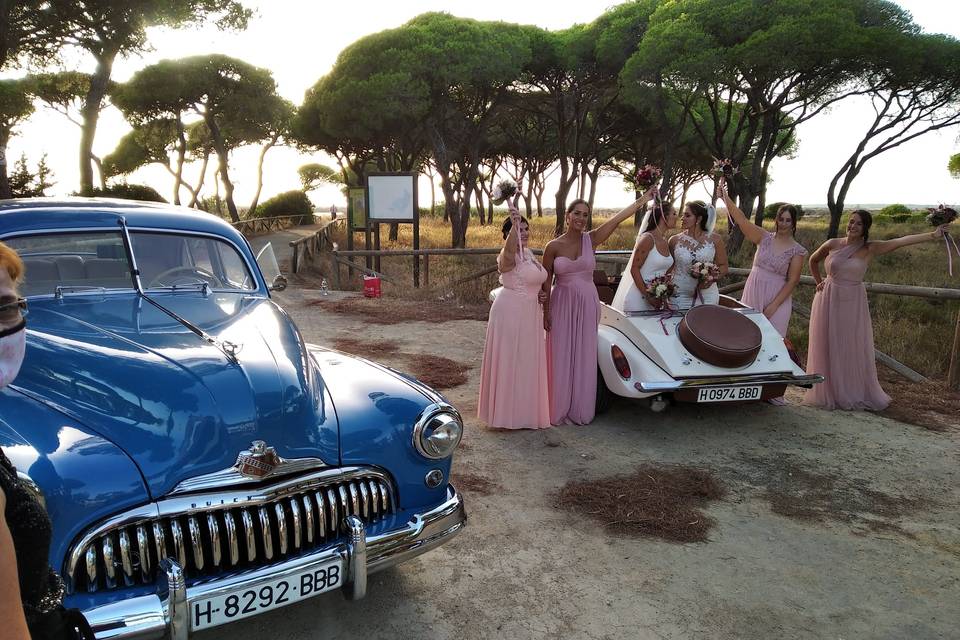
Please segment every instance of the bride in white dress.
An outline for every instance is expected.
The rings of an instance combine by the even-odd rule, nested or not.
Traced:
[[[692,201],[685,205],[681,221],[682,232],[670,238],[669,244],[674,260],[673,282],[677,285],[676,305],[680,309],[687,309],[700,304],[717,304],[719,300],[719,293],[716,281],[707,287],[700,287],[699,281],[690,274],[690,267],[695,262],[712,262],[719,267],[721,277],[728,273],[728,261],[724,244],[721,238],[713,232],[716,221],[716,210],[700,201]]]
[[[644,311],[658,309],[660,303],[648,295],[647,284],[655,277],[662,276],[670,270],[674,263],[665,234],[668,229],[676,228],[677,214],[670,203],[657,204],[653,202],[643,218],[637,239],[627,267],[622,276],[611,306],[616,309],[625,312]]]

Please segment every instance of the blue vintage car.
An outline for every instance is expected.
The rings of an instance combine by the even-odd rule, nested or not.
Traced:
[[[14,384],[0,392],[0,446],[45,503],[54,524],[50,560],[67,584],[66,605],[84,611],[99,638],[185,638],[193,631],[222,625],[337,588],[350,600],[365,596],[367,574],[407,560],[449,540],[466,524],[462,500],[449,482],[451,458],[463,432],[460,414],[435,391],[384,366],[305,343],[293,321],[269,296],[278,272],[264,275],[243,235],[215,216],[170,206],[123,201],[81,200],[0,202],[0,239],[20,252],[27,269],[21,293],[29,299],[27,358]]]

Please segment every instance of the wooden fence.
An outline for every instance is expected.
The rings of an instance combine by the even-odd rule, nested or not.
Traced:
[[[346,220],[345,216],[338,216],[326,222],[312,234],[289,242],[292,251],[291,262],[291,273],[298,273],[303,263],[307,263],[319,256],[325,246],[330,246],[335,255],[336,251],[336,245],[332,240],[331,235],[335,224]]]
[[[231,223],[237,230],[246,235],[251,235],[259,233],[266,233],[285,229],[292,226],[304,224],[302,221],[305,216],[302,214],[285,215],[261,218],[252,218],[233,223]],[[313,213],[314,220],[320,216],[325,214]]]

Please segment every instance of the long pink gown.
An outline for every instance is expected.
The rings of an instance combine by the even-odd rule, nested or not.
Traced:
[[[803,403],[826,408],[881,410],[886,408],[891,400],[879,384],[875,361],[873,331],[863,279],[868,265],[867,258],[853,256],[864,244],[858,243],[833,251],[825,260],[827,275],[823,289],[815,295],[811,313],[807,365],[807,373],[821,373],[826,380],[806,392]]]
[[[808,251],[795,241],[786,251],[778,252],[774,244],[775,233],[766,232],[754,255],[753,266],[745,284],[741,300],[744,304],[762,312],[766,306],[772,302],[786,283],[790,263],[793,257],[798,255],[805,256]],[[792,311],[792,296],[788,296],[786,300],[780,305],[770,320],[773,325],[782,336],[786,336]]]
[[[547,273],[530,251],[526,250],[526,259],[507,272],[500,275],[500,281],[504,288],[496,298],[490,310],[482,364],[478,408],[478,417],[491,426],[499,428],[546,428],[550,426],[547,362],[542,310],[537,298]]]
[[[551,293],[551,329],[548,341],[548,357],[550,377],[550,413],[553,424],[588,424],[594,419],[596,400],[598,342],[597,333],[600,315],[600,304],[596,288],[593,282],[593,273],[596,262],[589,233],[582,233],[581,254],[575,261],[560,255],[554,261],[554,272],[558,280]]]

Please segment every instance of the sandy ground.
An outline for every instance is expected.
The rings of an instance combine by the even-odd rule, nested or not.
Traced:
[[[276,297],[295,318],[308,340],[323,344],[342,337],[395,340],[402,352],[421,352],[456,359],[473,366],[466,384],[446,392],[468,420],[463,444],[455,459],[454,482],[459,474],[470,518],[468,528],[449,544],[403,566],[372,576],[367,599],[349,604],[337,592],[196,636],[205,640],[247,638],[652,638],[960,638],[960,455],[960,426],[938,433],[866,413],[828,412],[797,406],[678,406],[656,415],[640,404],[621,401],[590,426],[516,432],[491,431],[479,425],[474,414],[485,323],[471,320],[374,326],[359,318],[326,312],[306,304],[320,295],[315,291],[289,290]],[[728,490],[727,496],[706,509],[716,523],[708,543],[684,544],[607,535],[600,523],[555,508],[556,493],[567,481],[630,473],[643,463],[689,465],[709,470]],[[402,368],[402,360],[383,362]]]

